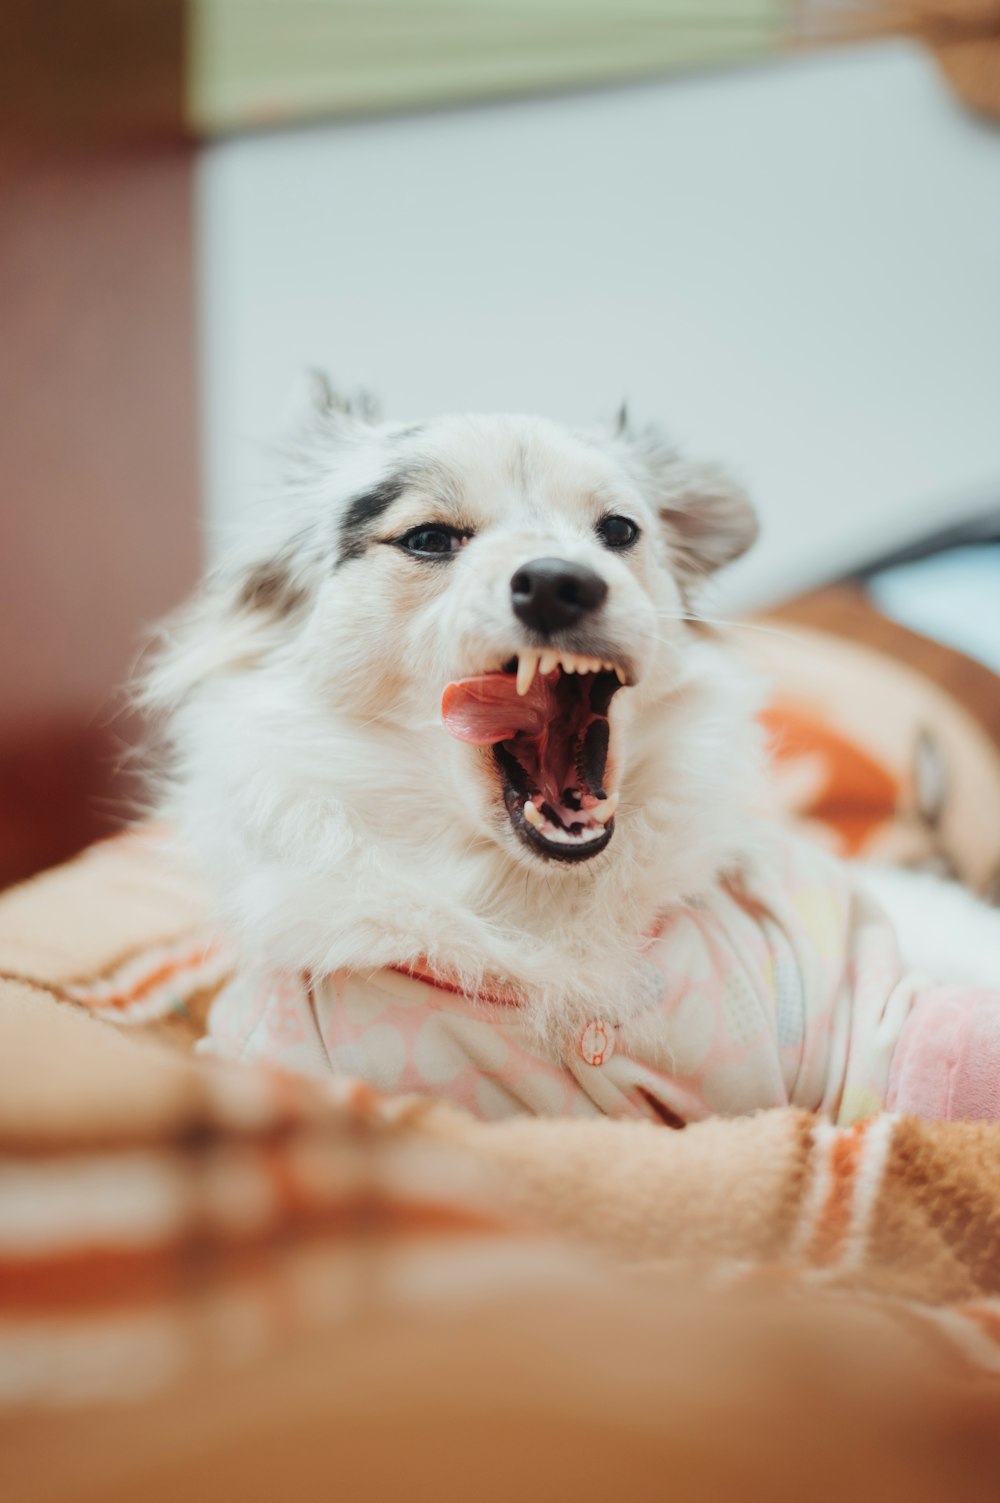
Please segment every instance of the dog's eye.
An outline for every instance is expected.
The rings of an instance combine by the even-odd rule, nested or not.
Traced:
[[[606,547],[613,549],[625,549],[633,545],[639,536],[639,527],[626,517],[618,515],[606,516],[597,526],[596,532]]]
[[[455,554],[469,539],[469,534],[442,524],[424,524],[411,529],[394,542],[405,551],[417,557],[445,557]]]

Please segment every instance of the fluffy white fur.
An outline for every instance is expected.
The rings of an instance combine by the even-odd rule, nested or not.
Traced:
[[[527,417],[450,417],[416,428],[370,421],[331,398],[321,402],[291,453],[282,487],[244,545],[170,626],[148,680],[146,704],[167,715],[171,758],[164,812],[196,852],[219,896],[222,920],[241,937],[246,960],[319,973],[427,958],[473,984],[497,976],[522,988],[540,1032],[555,1043],[596,1011],[613,1021],[629,1011],[629,975],[650,922],[674,899],[693,897],[752,855],[760,760],[753,692],[690,608],[699,578],[742,552],[755,536],[754,516],[741,492],[713,470],[684,463],[653,435],[565,429]],[[579,865],[542,860],[512,831],[490,752],[455,741],[440,724],[441,690],[452,680],[498,668],[528,641],[509,603],[511,574],[532,558],[552,555],[591,565],[610,585],[598,622],[569,632],[561,646],[627,663],[634,682],[611,702],[611,776],[621,802],[608,849]],[[417,561],[387,543],[418,523],[458,522],[473,538],[448,562]],[[641,538],[628,553],[609,552],[594,527],[610,511],[638,522]]]

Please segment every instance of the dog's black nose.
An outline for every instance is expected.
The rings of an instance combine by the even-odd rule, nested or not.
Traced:
[[[541,558],[524,565],[511,578],[512,605],[515,614],[523,623],[545,636],[576,623],[584,614],[598,608],[607,597],[608,587],[604,579],[593,570],[583,565],[556,558]]]

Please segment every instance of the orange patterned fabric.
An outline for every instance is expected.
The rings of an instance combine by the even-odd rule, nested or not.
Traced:
[[[741,649],[770,692],[763,718],[772,754],[774,811],[838,854],[926,870],[956,878],[988,898],[1000,899],[1000,678],[937,644],[925,644],[935,674],[923,671],[920,639],[900,628],[879,646],[781,618],[769,631],[739,637]],[[879,618],[884,633],[892,625]]]
[[[838,836],[844,854],[859,856],[869,841],[895,816],[903,786],[901,777],[817,713],[793,701],[775,698],[761,716],[768,738],[770,754],[779,775],[786,770],[792,774],[803,764],[814,767],[813,787],[805,789],[796,801],[795,812],[808,821],[822,823]]]

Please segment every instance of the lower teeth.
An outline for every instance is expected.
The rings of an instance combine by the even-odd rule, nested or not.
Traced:
[[[528,799],[523,806],[523,812],[526,822],[539,831],[547,840],[568,844],[587,843],[600,837],[604,832],[604,828],[614,813],[614,803],[609,800],[607,804],[602,804],[592,816],[594,823],[588,826],[575,821],[572,831],[561,828],[541,813],[533,800]]]

